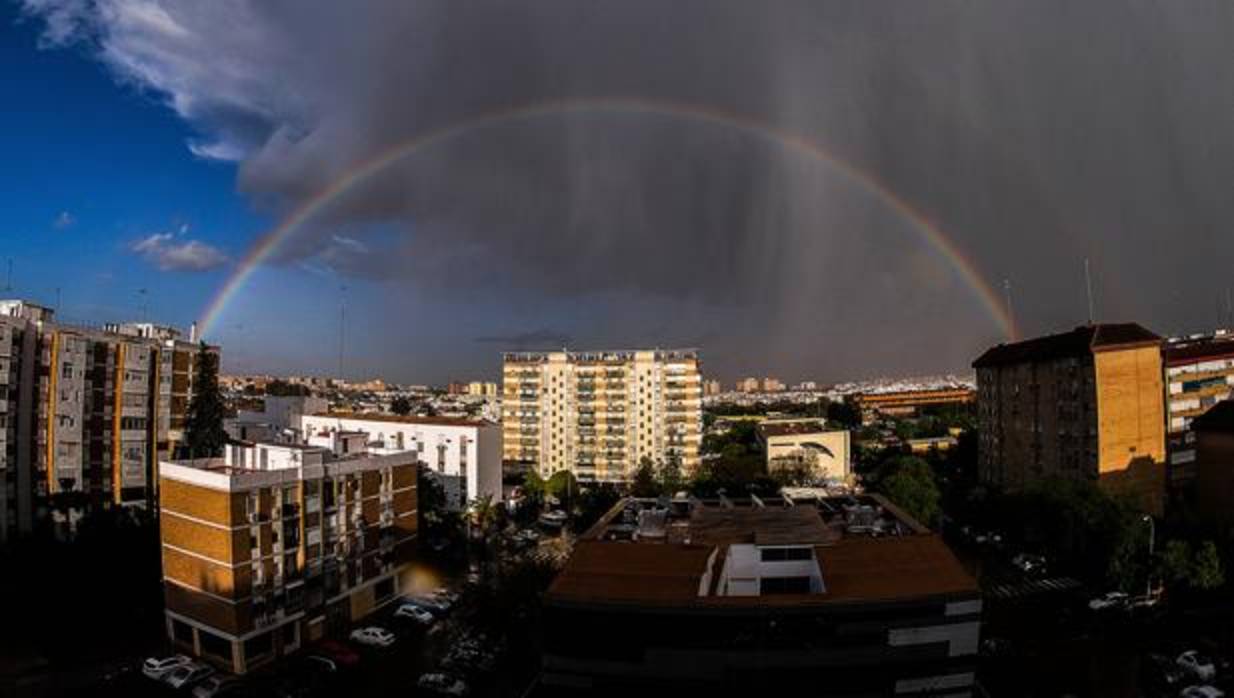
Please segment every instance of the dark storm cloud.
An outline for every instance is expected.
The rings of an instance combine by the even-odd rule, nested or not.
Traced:
[[[503,335],[496,335],[477,337],[473,340],[478,343],[499,345],[502,347],[517,350],[561,348],[569,345],[573,338],[567,334],[547,329],[539,329],[533,331]]]
[[[878,179],[951,235],[993,285],[1011,278],[1020,322],[1029,332],[1064,328],[1084,319],[1082,259],[1092,259],[1100,317],[1139,320],[1163,332],[1208,325],[1228,284],[1234,214],[1234,6],[1226,2],[719,2],[372,2],[363,4],[279,2],[158,3],[118,0],[89,3],[25,0],[28,11],[48,18],[53,44],[89,36],[116,74],[160,95],[202,134],[191,146],[202,156],[239,160],[241,190],[274,213],[302,204],[361,162],[442,128],[519,106],[560,99],[623,97],[732,113],[808,139]],[[417,150],[330,203],[281,253],[283,261],[315,259],[347,275],[406,282],[433,295],[471,294],[491,310],[566,294],[600,297],[612,321],[580,342],[625,335],[624,345],[651,341],[640,327],[671,328],[655,342],[711,336],[712,367],[734,372],[758,355],[769,368],[822,376],[960,367],[1000,332],[968,287],[883,201],[823,163],[751,132],[668,114],[609,110],[494,121]]]

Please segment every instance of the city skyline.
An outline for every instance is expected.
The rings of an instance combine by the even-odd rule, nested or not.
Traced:
[[[1222,59],[1231,39],[1229,8],[1131,8],[1104,2],[1079,8],[1015,2],[989,11],[941,4],[850,12],[797,3],[770,12],[737,4],[710,4],[707,30],[697,30],[698,4],[659,10],[662,28],[648,34],[633,18],[646,6],[596,6],[590,18],[551,3],[531,14],[491,7],[446,16],[444,5],[372,6],[363,13],[318,6],[286,18],[278,6],[239,4],[240,21],[209,9],[116,0],[95,4],[28,0],[0,9],[0,43],[20,106],[0,117],[14,165],[5,171],[4,295],[56,306],[66,322],[148,320],[186,327],[199,320],[207,339],[226,346],[224,370],[235,373],[337,373],[341,306],[345,325],[342,376],[433,382],[497,375],[502,350],[619,346],[700,346],[708,376],[773,375],[821,380],[963,371],[984,347],[1009,338],[1069,330],[1089,319],[1083,260],[1089,260],[1098,321],[1135,320],[1162,334],[1209,330],[1230,320],[1229,292],[1219,273],[1234,250],[1222,227],[1232,212],[1228,195],[1234,69]],[[471,66],[507,66],[500,84]],[[438,30],[452,41],[409,49]],[[241,37],[220,29],[237,20],[251,29]],[[229,55],[230,70],[212,70],[212,57]]]

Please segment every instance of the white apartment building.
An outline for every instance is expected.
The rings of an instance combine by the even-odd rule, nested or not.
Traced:
[[[304,414],[300,419],[300,429],[309,443],[313,444],[338,432],[360,432],[367,435],[369,452],[376,453],[416,452],[419,458],[445,487],[447,503],[451,508],[460,509],[486,494],[495,502],[502,501],[502,466],[501,431],[497,424],[478,420],[434,417],[401,416],[382,414],[333,414]]]
[[[661,464],[675,458],[686,473],[698,466],[702,427],[702,383],[699,354],[694,350],[654,350],[506,353],[503,361],[503,436],[505,461],[536,468],[545,478],[560,470],[570,471],[581,481],[628,481],[644,457]]]

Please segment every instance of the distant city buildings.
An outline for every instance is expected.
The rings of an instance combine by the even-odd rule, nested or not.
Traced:
[[[177,649],[205,659],[229,672],[245,673],[323,637],[344,632],[349,624],[402,594],[407,563],[413,558],[417,527],[417,456],[413,451],[377,457],[367,452],[364,435],[336,434],[327,448],[285,444],[236,444],[227,447],[223,458],[162,462],[160,469],[160,529],[167,632]]]
[[[760,391],[760,383],[758,379],[753,377],[748,377],[737,381],[736,386],[736,391],[744,393],[755,393]]]
[[[156,498],[159,459],[168,458],[182,439],[199,347],[191,338],[182,342],[178,330],[148,323],[137,323],[84,327],[56,323],[53,310],[23,300],[0,301],[0,541],[48,527],[58,535],[71,535],[78,519],[91,509],[110,505],[147,506]]]
[[[794,391],[803,392],[818,391],[818,386],[816,382],[807,380],[796,384],[793,388]]]
[[[1135,323],[1087,325],[1071,331],[992,347],[974,362],[978,380],[979,476],[983,482],[1011,492],[1042,478],[1055,477],[1095,481],[1108,490],[1136,496],[1144,510],[1158,516],[1163,513],[1165,489],[1165,418],[1161,338]]]
[[[785,384],[777,378],[771,377],[765,377],[762,381],[762,391],[766,393],[775,393],[785,391]]]
[[[467,389],[467,395],[474,397],[497,398],[501,395],[497,383],[493,382],[477,382],[473,381],[468,384]]]
[[[915,415],[920,408],[928,406],[954,404],[960,405],[973,403],[976,398],[976,391],[966,387],[916,390],[887,390],[879,392],[858,393],[852,398],[862,417],[863,423],[870,423],[882,416],[904,417]]]
[[[784,470],[803,469],[819,480],[847,482],[851,473],[851,451],[850,434],[848,430],[828,430],[821,419],[765,419],[759,423],[757,432],[759,440],[766,453],[768,473]]]
[[[639,350],[625,351],[506,353],[503,368],[503,414],[504,457],[508,463],[535,468],[544,478],[564,469],[584,481],[626,481],[644,458],[661,463],[676,459],[686,473],[698,465],[702,418],[701,411],[702,385],[698,352],[691,350]]]
[[[699,694],[747,692],[761,696],[810,688],[827,695],[974,695],[982,612],[980,588],[939,537],[878,496],[857,496],[787,500],[779,497],[760,499],[672,500],[667,507],[653,500],[623,500],[578,540],[565,567],[543,597],[544,638],[541,683],[548,695],[665,693],[668,686]]]
[[[704,397],[709,397],[718,395],[722,393],[722,389],[720,381],[712,379],[704,381],[703,388],[703,393]]]

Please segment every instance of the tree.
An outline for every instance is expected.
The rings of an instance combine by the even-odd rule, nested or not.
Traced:
[[[683,489],[684,481],[681,469],[680,456],[671,453],[661,466],[657,474],[657,486],[661,494],[671,497]]]
[[[1167,542],[1157,562],[1158,573],[1168,586],[1205,590],[1221,586],[1224,582],[1224,575],[1219,554],[1213,541],[1205,541],[1197,546],[1181,540],[1172,540]]]
[[[218,383],[218,353],[210,350],[204,341],[200,344],[195,363],[195,371],[192,387],[193,393],[189,403],[185,426],[184,448],[190,458],[220,457],[229,437],[223,427],[225,407]]]
[[[941,494],[930,466],[923,459],[912,456],[902,456],[891,460],[885,467],[887,474],[880,478],[880,491],[892,502],[910,514],[920,522],[928,526],[935,525],[941,512]]]
[[[1225,582],[1221,559],[1216,546],[1213,541],[1204,541],[1197,549],[1194,556],[1191,583],[1194,588],[1207,590],[1219,587]]]
[[[286,396],[306,396],[311,395],[311,391],[309,387],[305,385],[297,383],[291,383],[280,379],[276,379],[269,382],[266,386],[265,391],[266,395],[279,397]]]
[[[655,477],[654,465],[649,457],[644,456],[640,461],[631,484],[630,494],[635,497],[655,497],[659,495],[660,490]]]
[[[399,395],[393,399],[390,406],[390,410],[393,414],[403,416],[409,415],[412,412],[413,406],[410,400],[407,397]]]
[[[826,409],[826,420],[836,425],[851,429],[861,426],[861,416],[859,410],[851,403],[847,401],[829,402]]]

